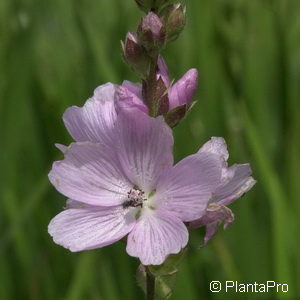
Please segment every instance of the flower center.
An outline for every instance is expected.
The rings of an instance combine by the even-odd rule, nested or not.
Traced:
[[[144,197],[145,192],[137,188],[133,188],[126,194],[128,194],[127,199],[123,204],[124,209],[125,208],[132,207],[143,207],[143,202],[147,200],[148,199]]]

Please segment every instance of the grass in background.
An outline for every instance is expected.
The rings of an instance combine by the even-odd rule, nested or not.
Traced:
[[[179,39],[165,50],[166,59],[170,66],[171,75],[176,79],[191,66],[200,70],[200,87],[197,95],[198,103],[187,119],[175,129],[175,158],[179,159],[193,152],[211,136],[225,136],[233,162],[251,162],[257,183],[253,190],[232,206],[237,219],[233,227],[221,232],[205,249],[196,249],[204,233],[200,229],[191,231],[191,248],[181,268],[173,299],[231,299],[245,296],[241,294],[210,293],[209,281],[238,280],[242,282],[264,282],[270,279],[289,284],[290,293],[269,295],[273,299],[296,299],[300,297],[300,261],[299,257],[300,169],[300,1],[290,0],[186,0],[188,17],[187,28]],[[135,281],[136,260],[125,254],[125,245],[121,242],[103,249],[74,254],[54,244],[47,232],[47,226],[51,218],[63,208],[65,199],[52,188],[46,178],[53,161],[62,157],[54,146],[55,142],[67,144],[71,141],[61,121],[62,112],[70,105],[82,105],[96,86],[109,81],[119,83],[124,79],[137,80],[120,58],[120,42],[128,30],[134,30],[141,15],[132,0],[98,0],[74,1],[46,0],[15,1],[1,0],[0,5],[0,124],[1,145],[0,166],[0,299],[69,299],[139,299],[143,297]],[[266,295],[248,295],[251,300]]]

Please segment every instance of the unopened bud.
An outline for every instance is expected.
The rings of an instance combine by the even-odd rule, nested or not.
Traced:
[[[167,41],[174,41],[179,35],[182,30],[183,30],[186,23],[186,9],[179,3],[175,4],[171,4],[166,7],[162,12],[161,14],[166,28],[166,37]]]
[[[146,12],[151,11],[157,11],[170,1],[171,0],[135,0],[135,1],[140,8],[141,9]]]
[[[167,87],[169,87],[170,83],[170,81],[168,73],[168,68],[162,56],[160,54],[157,61],[157,68],[158,66],[157,75],[157,79],[160,75],[166,86]]]
[[[165,39],[165,28],[162,22],[158,16],[154,13],[150,12],[143,18],[140,25],[139,26],[138,31],[138,35],[142,45],[146,48],[151,55],[154,51],[155,55],[162,46],[163,46]]]
[[[197,88],[198,84],[198,71],[195,69],[191,69],[185,73],[169,90],[169,91],[170,110],[171,109],[178,107],[176,106],[187,105],[188,108],[191,104],[193,96]]]
[[[122,42],[123,54],[125,60],[129,66],[143,77],[147,75],[148,70],[150,61],[150,57],[147,54],[145,50],[138,42],[138,40],[136,34],[128,32],[125,41],[125,43]]]

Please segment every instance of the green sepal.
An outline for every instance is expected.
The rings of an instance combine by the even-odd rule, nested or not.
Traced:
[[[138,286],[142,289],[145,294],[146,294],[146,267],[144,265],[140,264],[136,272],[136,277]]]
[[[168,112],[165,117],[165,120],[168,125],[172,128],[174,127],[188,115],[194,106],[197,102],[198,101],[193,101],[188,107],[186,104],[176,107]]]
[[[183,105],[179,106],[178,106],[171,110],[166,114],[165,119],[166,123],[172,128],[176,126],[185,115],[186,113],[186,104]]]
[[[186,248],[181,250],[178,254],[173,254],[169,256],[163,264],[156,266],[150,265],[152,266],[147,266],[148,271],[155,277],[155,300],[164,300],[168,299],[172,296],[174,288],[175,288],[176,278],[178,270],[178,266],[181,262],[183,258],[186,251]],[[146,294],[146,271],[147,273],[146,266],[140,265],[137,271],[137,283]]]

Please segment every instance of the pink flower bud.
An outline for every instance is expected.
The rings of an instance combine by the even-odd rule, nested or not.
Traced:
[[[149,52],[154,51],[158,51],[160,47],[164,44],[165,36],[165,29],[162,22],[158,16],[154,13],[150,12],[143,18],[141,24],[139,25],[138,32],[139,39],[140,39],[142,44]]]
[[[139,43],[137,37],[138,36],[134,33],[129,32],[126,36],[125,43],[122,43],[123,53],[124,58],[127,63],[132,69],[140,74],[140,75],[145,76],[147,73],[150,61],[150,59],[143,48]]]
[[[195,69],[191,69],[183,75],[170,89],[169,92],[169,103],[170,109],[186,104],[188,106],[192,103],[192,98],[196,90],[198,83],[198,71]]]

